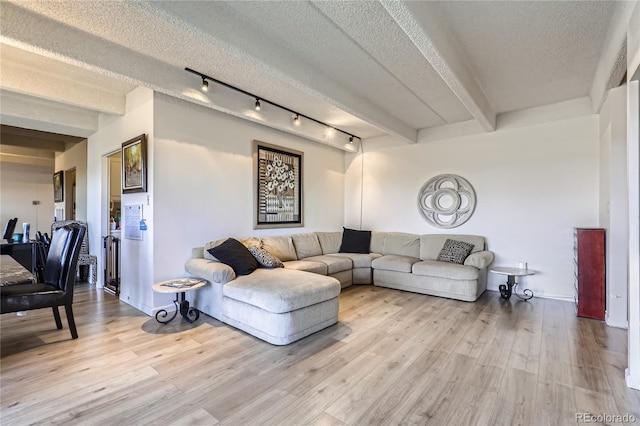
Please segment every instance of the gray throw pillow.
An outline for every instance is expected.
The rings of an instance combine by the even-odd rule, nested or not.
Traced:
[[[464,242],[455,240],[447,239],[443,247],[439,253],[437,260],[442,261],[460,264],[463,264],[465,260],[469,255],[475,245]]]
[[[276,257],[267,251],[259,247],[249,247],[248,250],[262,266],[269,268],[283,268],[284,264]]]

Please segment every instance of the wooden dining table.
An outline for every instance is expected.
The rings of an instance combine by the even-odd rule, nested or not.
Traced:
[[[0,286],[5,286],[23,284],[31,284],[36,282],[35,276],[28,270],[9,255],[0,255]]]

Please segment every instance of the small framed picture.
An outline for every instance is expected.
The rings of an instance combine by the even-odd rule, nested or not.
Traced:
[[[143,134],[122,144],[122,193],[147,192],[146,159],[146,135]]]
[[[60,202],[64,201],[64,171],[59,171],[53,174],[54,201],[55,202]]]
[[[304,156],[302,152],[258,141],[254,141],[254,229],[294,227],[303,227],[303,176],[302,172]]]

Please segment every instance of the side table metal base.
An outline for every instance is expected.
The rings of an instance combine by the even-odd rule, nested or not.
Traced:
[[[528,289],[524,289],[522,294],[519,294],[516,289],[518,284],[515,280],[515,276],[511,275],[508,275],[506,286],[505,284],[500,285],[499,288],[502,298],[508,301],[513,293],[519,298],[524,301],[526,301],[534,297],[532,290]]]
[[[190,306],[188,301],[185,297],[185,292],[181,292],[176,294],[176,298],[174,302],[176,309],[168,320],[169,314],[164,308],[158,311],[155,316],[156,319],[159,323],[166,324],[174,320],[179,312],[185,321],[192,323],[199,319],[200,312],[195,308]]]

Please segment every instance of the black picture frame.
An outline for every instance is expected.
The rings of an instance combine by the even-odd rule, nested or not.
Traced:
[[[53,178],[54,202],[64,202],[64,171],[59,171],[54,173]]]
[[[304,156],[302,152],[254,140],[254,199],[254,229],[282,228],[303,226],[303,170]]]
[[[122,193],[126,193],[147,192],[147,172],[146,153],[147,149],[146,144],[146,135],[143,134],[122,143]]]

